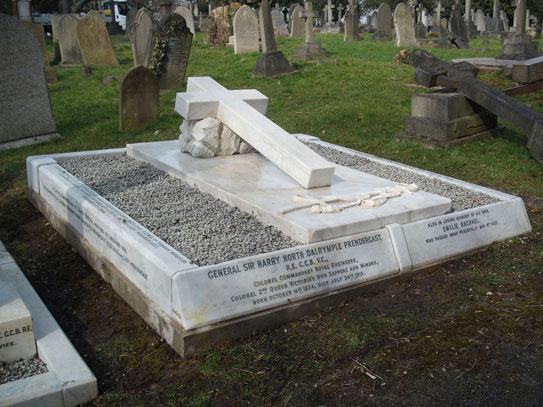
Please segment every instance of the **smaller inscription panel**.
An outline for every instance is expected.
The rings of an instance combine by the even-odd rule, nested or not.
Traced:
[[[187,330],[285,304],[305,298],[315,296],[372,280],[399,272],[399,267],[392,244],[390,235],[387,229],[380,229],[374,231],[313,244],[295,247],[270,253],[180,272],[174,276],[172,306],[174,315],[179,318],[183,326]]]
[[[531,226],[522,199],[516,198],[510,200],[440,216],[425,220],[403,225],[404,234],[412,261],[414,269],[441,261],[488,245],[495,241],[504,240],[531,231]]]
[[[194,267],[184,256],[142,226],[58,165],[44,165],[39,168],[40,195],[51,207],[57,216],[66,222],[93,245],[99,253],[106,258],[133,282],[145,295],[156,303],[167,313],[171,313],[171,278],[178,271]]]

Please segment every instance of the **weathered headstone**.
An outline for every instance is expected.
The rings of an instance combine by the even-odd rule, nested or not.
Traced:
[[[51,14],[51,23],[52,35],[54,50],[54,58],[53,63],[57,64],[61,62],[61,57],[59,41],[59,22],[62,15],[60,14]]]
[[[136,66],[129,71],[122,80],[120,95],[120,131],[126,131],[137,130],[142,128],[157,118],[159,114],[159,89],[158,82],[150,70],[142,66]]]
[[[259,29],[258,18],[255,12],[248,5],[244,5],[239,8],[234,16],[233,22],[234,40],[234,50],[235,54],[239,54],[249,52],[259,52]]]
[[[328,56],[325,50],[318,44],[314,42],[313,20],[317,15],[312,8],[313,7],[312,2],[306,0],[304,4],[304,9],[301,17],[305,19],[305,41],[295,50],[294,55],[295,59],[307,61],[308,60],[319,60]]]
[[[138,12],[135,23],[132,28],[132,47],[134,64],[135,66],[140,65],[147,67],[149,67],[152,49],[152,37],[153,21],[150,12],[145,8],[141,8]]]
[[[77,36],[77,26],[79,22],[73,15],[64,15],[59,19],[58,28],[59,32],[58,33],[59,44],[61,56],[61,63],[65,65],[77,65],[82,64],[83,60]]]
[[[475,24],[477,28],[477,31],[481,34],[485,32],[485,17],[484,13],[481,9],[477,9],[475,13]]]
[[[130,7],[126,15],[126,24],[125,35],[130,39],[132,39],[132,31],[133,27],[137,20],[137,16],[139,11],[136,7]]]
[[[77,28],[77,36],[83,60],[86,65],[92,65],[105,67],[108,66],[118,66],[119,64],[114,52],[110,37],[102,17],[95,12],[93,10],[78,21]]]
[[[304,8],[297,4],[292,13],[291,18],[291,27],[290,38],[299,38],[304,37],[304,30],[305,32],[304,24],[304,20],[302,16],[303,10]]]
[[[289,35],[288,28],[284,18],[284,14],[282,12],[281,8],[277,2],[274,7],[271,11],[271,17],[274,31],[274,35],[279,36],[283,36],[281,35],[287,36]]]
[[[359,16],[354,0],[349,0],[348,10],[345,16],[345,26],[344,41],[354,41],[359,39]]]
[[[468,48],[468,34],[466,25],[464,20],[462,17],[460,9],[458,5],[453,5],[453,7],[449,23],[449,28],[450,32],[449,37],[450,41],[454,43],[458,48]]]
[[[503,59],[525,60],[539,56],[539,51],[538,42],[533,40],[530,36],[526,34],[526,27],[525,23],[527,12],[527,0],[517,0],[517,18],[515,19],[516,27],[516,31],[503,37]]]
[[[269,4],[269,0],[262,0],[259,10],[259,22],[261,38],[262,53],[257,59],[255,68],[253,71],[254,76],[262,76],[273,77],[293,72],[294,70],[282,53],[277,48]]]
[[[417,45],[415,34],[413,15],[412,16],[411,8],[404,3],[399,3],[396,7],[394,11],[394,24],[396,36],[396,47],[412,47]]]
[[[58,79],[56,72],[53,67],[50,66],[50,59],[46,47],[44,33],[44,29],[43,25],[35,23],[29,22],[25,23],[30,27],[39,43],[42,51],[45,74],[47,83],[57,83]]]
[[[6,148],[32,142],[47,140],[56,135],[56,129],[52,114],[44,72],[43,56],[38,41],[30,28],[14,17],[0,14],[0,80],[0,143],[5,143],[1,148]]]
[[[176,13],[182,16],[185,20],[187,27],[194,36],[195,32],[194,21],[193,16],[191,11],[188,7],[184,6],[180,6],[175,9]]]
[[[160,90],[173,89],[179,88],[184,80],[187,67],[191,48],[193,35],[187,27],[184,18],[176,13],[170,13],[160,24],[155,43],[153,53],[153,73],[159,81]]]
[[[391,40],[392,22],[392,12],[390,7],[387,2],[383,2],[379,7],[377,11],[376,22],[376,30],[373,37],[374,39],[383,40]]]

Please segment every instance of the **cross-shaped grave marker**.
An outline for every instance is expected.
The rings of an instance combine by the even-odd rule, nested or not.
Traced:
[[[301,17],[305,19],[305,43],[313,42],[314,37],[313,24],[313,19],[318,16],[313,10],[313,3],[307,0],[304,4],[304,9],[302,12]]]
[[[331,0],[328,0],[326,8],[327,12],[327,21],[329,26],[331,26],[333,23],[333,18],[332,9],[336,7],[333,5]]]
[[[198,120],[210,117],[215,117],[296,181],[305,188],[313,188],[329,186],[334,172],[334,165],[323,158],[269,119],[264,114],[267,108],[268,98],[256,90],[228,90],[222,86],[210,77],[189,77],[187,85],[187,92],[177,93],[175,109],[185,120]]]
[[[341,20],[343,14],[343,10],[345,10],[345,7],[340,3],[338,7],[338,23],[342,21]]]

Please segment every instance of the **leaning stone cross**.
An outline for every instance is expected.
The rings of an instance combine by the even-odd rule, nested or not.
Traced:
[[[317,17],[317,14],[313,10],[313,3],[307,0],[304,4],[304,9],[302,12],[301,17],[305,19],[305,42],[308,43],[313,42],[314,37],[313,24],[313,19]]]
[[[222,86],[210,77],[189,77],[187,85],[187,92],[177,93],[175,109],[185,120],[198,120],[210,117],[215,117],[296,181],[305,188],[313,188],[329,186],[334,173],[334,165],[323,158],[269,119],[264,114],[267,108],[268,98],[256,90],[228,90]]]

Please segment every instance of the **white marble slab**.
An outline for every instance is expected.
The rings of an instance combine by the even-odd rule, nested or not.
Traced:
[[[331,292],[342,288],[385,277],[400,272],[388,229],[380,229],[375,231],[274,252],[181,272],[175,275],[173,283],[173,312],[186,330],[191,329],[296,301],[301,299]]]
[[[391,199],[382,206],[371,208],[353,207],[337,213],[312,213],[308,208],[280,215],[279,211],[294,205],[293,199],[297,194],[316,196],[340,195],[367,192],[382,188],[396,185],[395,182],[340,166],[336,166],[336,171],[330,187],[315,188],[309,191],[303,188],[272,163],[257,153],[201,159],[180,152],[177,141],[166,141],[149,143],[133,144],[127,146],[127,153],[134,158],[144,161],[181,179],[243,211],[253,215],[265,224],[274,226],[301,243],[307,243],[320,241],[376,229],[389,224],[410,222],[446,213],[451,207],[450,199],[421,191]]]
[[[187,83],[187,92],[177,93],[175,109],[181,116],[187,120],[203,119],[209,117],[215,117],[297,182],[304,188],[314,188],[330,185],[331,179],[334,173],[334,165],[310,149],[268,118],[252,105],[246,101],[243,92],[260,95],[260,100],[267,102],[267,98],[256,90],[232,91],[225,88],[210,77],[189,77]],[[258,101],[259,97],[251,97]]]
[[[48,373],[42,374],[0,385],[0,406],[24,405],[33,406],[76,406],[93,400],[97,395],[97,380],[75,349],[37,294],[11,256],[8,253],[5,257],[10,261],[3,262],[0,268],[2,278],[14,287],[29,311],[33,319],[33,329],[36,340],[38,356],[47,366]],[[0,253],[5,249],[1,241],[0,242]]]
[[[171,310],[171,299],[163,294],[171,291],[171,278],[177,271],[193,267],[187,259],[174,249],[74,177],[58,165],[44,165],[39,168],[40,194],[62,219],[67,222],[95,247],[98,251],[126,275],[128,279],[141,289],[150,300],[159,304],[168,314]]]
[[[496,241],[503,240],[531,231],[531,226],[522,199],[518,198],[501,202],[436,217],[430,220],[425,220],[412,223],[403,226],[405,237],[414,268],[418,268],[449,259],[464,253],[484,247]]]
[[[10,362],[22,359],[32,359],[36,354],[36,346],[31,315],[26,306],[13,286],[2,277],[2,269],[5,265],[0,264],[0,362]]]
[[[484,66],[501,68],[506,67],[511,67],[515,65],[532,65],[543,62],[543,55],[538,57],[533,58],[526,60],[513,60],[494,58],[461,58],[452,60],[453,63],[467,62],[477,66]]]

